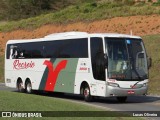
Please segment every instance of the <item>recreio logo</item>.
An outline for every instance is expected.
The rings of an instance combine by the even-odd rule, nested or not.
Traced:
[[[13,69],[19,70],[22,69],[34,68],[35,67],[35,63],[33,61],[27,62],[20,62],[20,60],[15,60],[13,63]]]

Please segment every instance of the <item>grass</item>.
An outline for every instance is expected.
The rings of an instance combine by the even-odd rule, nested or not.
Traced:
[[[159,74],[160,68],[160,49],[159,45],[160,47],[160,41],[159,43],[160,38],[160,34],[158,35],[153,35],[145,36],[143,37],[145,45],[147,50],[148,56],[150,56],[152,59],[152,66],[150,70],[150,76],[149,89],[149,93],[151,94],[155,94],[160,95],[160,85],[159,87],[160,81],[159,82],[160,78]]]
[[[1,95],[0,104],[0,111],[8,111],[6,110],[14,111],[98,111],[102,110],[95,107],[87,106],[83,105],[79,105],[78,103],[69,102],[64,100],[47,96],[42,96],[34,94],[29,94],[14,92],[0,91],[0,97]]]
[[[88,22],[96,20],[107,19],[115,17],[133,16],[136,15],[143,15],[160,14],[160,7],[155,5],[147,4],[139,5],[141,4],[124,4],[121,2],[108,2],[104,0],[101,0],[99,1],[87,3],[83,3],[78,5],[70,6],[66,8],[59,11],[53,13],[45,14],[39,16],[21,20],[19,21],[14,21],[8,22],[4,24],[0,24],[0,31],[3,32],[10,31],[18,29],[34,29],[39,27],[43,25],[50,24],[64,24],[68,23],[81,21],[82,22]]]
[[[0,56],[0,82],[4,82],[4,56]]]
[[[0,91],[0,97],[1,95],[0,104],[0,111],[37,111],[104,111],[104,110],[99,108],[90,106],[91,105],[86,105],[69,101],[68,101],[61,99],[47,96],[43,96],[28,94],[18,93],[14,92]],[[81,117],[57,117],[59,118],[53,117],[55,118],[48,118],[49,119],[59,119],[72,120],[76,119],[83,120],[81,119],[94,120],[102,120],[100,119],[109,120],[132,120],[136,118],[129,118],[125,117],[126,118],[120,117],[87,117],[89,118]],[[141,118],[137,118],[137,119],[141,120]],[[42,119],[46,119],[46,118],[42,118]]]

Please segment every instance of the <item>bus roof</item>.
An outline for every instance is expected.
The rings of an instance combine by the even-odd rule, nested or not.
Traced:
[[[94,33],[80,32],[66,32],[62,33],[57,33],[48,35],[43,38],[53,38],[61,36],[64,37],[72,37],[76,38],[79,37],[77,38],[82,37],[94,37],[98,36],[101,37],[99,36],[104,37],[116,37],[131,38],[141,38],[138,36],[134,36],[125,34],[111,33]]]
[[[94,33],[80,32],[76,32],[72,31],[74,32],[70,32],[56,33],[48,35],[43,38],[35,39],[25,39],[13,40],[9,40],[7,43],[7,44],[12,43],[18,43],[33,42],[43,41],[50,40],[58,40],[78,38],[82,38],[93,37],[110,37],[125,38],[135,38],[139,39],[142,37],[129,35],[125,34],[111,33]]]

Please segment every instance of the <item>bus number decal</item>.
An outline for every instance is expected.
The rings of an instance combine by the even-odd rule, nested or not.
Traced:
[[[84,71],[88,70],[87,67],[80,67],[81,72],[82,71]]]
[[[58,63],[58,64],[54,69],[53,63],[47,60],[45,60],[43,64],[44,65],[46,65],[48,69],[49,72],[48,73],[47,82],[46,80],[45,90],[48,91],[54,91],[55,83],[56,85],[57,78],[61,70],[66,68],[67,60],[62,60],[62,61]]]

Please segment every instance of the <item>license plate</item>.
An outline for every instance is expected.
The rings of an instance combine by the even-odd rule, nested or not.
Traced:
[[[134,94],[136,92],[132,91],[128,91],[128,94]]]

